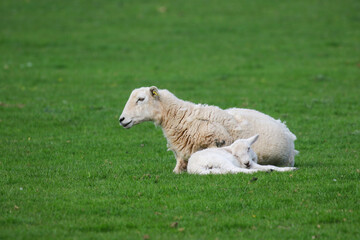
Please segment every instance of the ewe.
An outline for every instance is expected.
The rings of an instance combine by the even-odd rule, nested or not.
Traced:
[[[260,134],[261,138],[254,144],[253,148],[258,157],[258,163],[264,165],[289,166],[294,166],[294,156],[298,153],[294,148],[294,143],[296,136],[290,132],[286,125],[274,119],[269,116],[254,110],[234,108],[223,110],[218,107],[196,104],[179,99],[167,90],[160,90],[155,87],[144,87],[133,90],[127,102],[119,119],[121,125],[127,129],[135,125],[145,121],[152,121],[157,125],[161,126],[168,143],[168,149],[173,151],[177,162],[173,172],[179,173],[187,169],[187,161],[194,152],[207,148],[227,146],[233,143],[236,139],[247,138],[256,134]]]
[[[188,161],[187,172],[191,174],[215,174],[238,173],[252,173],[260,171],[278,171],[282,172],[296,170],[294,167],[277,167],[270,165],[261,165],[257,164],[257,154],[252,150],[251,145],[257,140],[259,135],[256,135],[248,139],[239,139],[229,146],[220,148],[210,148],[198,151],[191,155]]]

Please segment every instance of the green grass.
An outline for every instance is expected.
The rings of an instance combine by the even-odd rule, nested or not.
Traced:
[[[0,239],[360,239],[360,233],[360,169],[360,2],[356,0],[305,1],[212,1],[89,1],[1,0],[0,8]],[[301,169],[292,173],[260,173],[251,175],[193,176],[186,174],[176,175],[171,172],[176,163],[172,153],[166,151],[166,141],[160,129],[147,122],[124,131],[118,124],[118,118],[132,89],[152,85],[168,89],[182,99],[215,105],[225,108],[237,106],[256,109],[287,122],[288,127],[297,135],[296,148],[300,152],[295,165]]]

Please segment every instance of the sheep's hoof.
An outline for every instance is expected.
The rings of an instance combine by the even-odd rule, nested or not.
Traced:
[[[178,174],[182,174],[180,173],[186,172],[186,169],[181,169],[175,168],[173,171],[173,173]]]

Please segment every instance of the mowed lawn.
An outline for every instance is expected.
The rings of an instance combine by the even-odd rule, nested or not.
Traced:
[[[359,0],[299,1],[232,0],[154,1],[92,1],[0,0],[0,239],[360,239],[360,4]],[[216,105],[222,108],[239,107],[255,109],[285,121],[290,129],[298,138],[295,144],[300,153],[295,160],[298,171],[286,173],[265,173],[211,176],[176,175],[172,173],[176,159],[168,150],[161,129],[145,122],[127,131],[119,126],[118,118],[132,90],[137,87],[153,85],[170,90],[180,98],[194,102]]]

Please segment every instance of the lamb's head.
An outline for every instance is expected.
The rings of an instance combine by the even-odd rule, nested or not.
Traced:
[[[239,162],[241,167],[244,168],[250,168],[252,163],[255,162],[256,164],[257,160],[257,156],[256,154],[251,147],[252,144],[255,143],[259,136],[258,134],[247,139],[239,139],[237,140],[231,145],[228,148],[237,159]]]
[[[133,90],[127,102],[119,119],[120,124],[125,128],[130,128],[134,125],[138,124],[145,121],[158,121],[161,109],[160,102],[160,96],[159,91],[157,87],[143,87]]]

